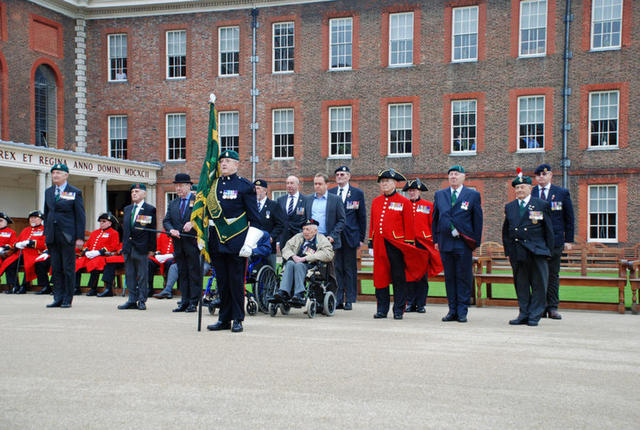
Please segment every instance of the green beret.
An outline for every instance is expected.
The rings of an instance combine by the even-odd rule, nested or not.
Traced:
[[[517,185],[522,184],[526,184],[531,185],[532,183],[532,181],[530,177],[528,176],[517,176],[512,182],[512,187],[514,187]]]
[[[134,189],[138,189],[146,191],[147,189],[145,184],[141,183],[135,183],[130,186],[130,191],[132,191]]]
[[[63,171],[67,173],[69,173],[69,170],[66,164],[62,163],[57,163],[51,167],[50,172],[54,172],[52,171],[57,170]]]
[[[457,172],[465,174],[466,173],[464,168],[460,165],[455,165],[451,167],[450,167],[447,173],[449,173],[452,171],[457,171]]]
[[[219,158],[220,160],[224,158],[228,158],[236,160],[240,161],[239,160],[239,155],[236,151],[232,150],[226,150],[222,152]]]

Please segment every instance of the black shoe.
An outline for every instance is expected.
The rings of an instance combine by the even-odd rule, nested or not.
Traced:
[[[92,288],[92,289],[89,290],[89,292],[87,292],[86,296],[97,296],[97,290]]]
[[[59,306],[62,308],[70,308],[72,307],[71,303],[63,303]]]
[[[26,294],[26,285],[23,284],[16,290],[14,294]]]
[[[182,305],[176,308],[171,311],[176,313],[180,312],[185,312],[188,306],[186,305],[182,306]]]
[[[146,306],[145,302],[141,301],[140,300],[137,304],[137,308],[140,310],[146,310]]]
[[[468,321],[466,316],[462,317],[458,317],[457,321],[460,323],[466,323]]]
[[[127,302],[121,305],[117,306],[117,308],[121,310],[132,309],[137,309],[137,307],[138,307],[136,302],[132,302],[128,301]]]
[[[540,323],[536,320],[528,320],[527,323],[528,326],[538,326],[539,324]]]
[[[397,320],[402,320],[403,318],[403,314],[394,314],[394,319]]]
[[[51,287],[48,285],[47,285],[39,291],[34,294],[39,295],[43,295],[51,293]]]
[[[153,295],[154,298],[159,299],[170,299],[172,298],[172,294],[165,291],[163,291],[159,293]]]
[[[47,308],[61,307],[62,303],[62,301],[55,301],[51,303],[46,305]]]
[[[76,287],[74,290],[73,295],[82,295],[82,292],[80,287]]]
[[[106,287],[104,291],[101,293],[97,294],[97,297],[111,297],[114,295],[113,291],[110,287]]]
[[[227,330],[231,328],[231,326],[230,322],[225,322],[219,321],[214,324],[206,326],[208,330],[213,331]]]
[[[523,325],[528,324],[528,318],[523,316],[518,316],[517,318],[509,321],[509,324],[512,325]]]
[[[186,313],[192,313],[197,311],[197,309],[196,305],[190,305],[183,311]]]
[[[404,312],[415,312],[415,307],[412,305],[406,305]]]
[[[273,298],[279,302],[287,301],[290,297],[289,293],[287,291],[281,290],[277,290]]]
[[[450,313],[449,313],[444,317],[443,316],[442,321],[445,322],[457,321],[457,315]]]
[[[240,332],[244,331],[243,330],[242,322],[239,320],[234,320],[233,323],[231,330],[231,331],[235,333]]]
[[[352,310],[352,303],[348,302],[347,301],[344,305],[344,309],[345,311],[349,311]]]
[[[335,309],[338,310],[343,310],[345,307],[346,306],[342,303],[340,303],[336,305]]]
[[[298,296],[294,296],[290,301],[291,304],[296,305],[303,306],[306,304],[306,300],[304,297]]]
[[[376,312],[373,316],[374,319],[378,319],[387,318],[387,314],[382,313],[380,312]]]
[[[6,294],[14,294],[14,292],[16,289],[16,287],[9,286],[9,288],[5,291],[3,292]]]
[[[549,316],[549,318],[558,320],[562,319],[561,313],[560,315],[556,310],[552,310],[548,312]]]
[[[426,310],[424,306],[420,306],[422,307],[418,307],[416,310],[417,313],[426,313]]]

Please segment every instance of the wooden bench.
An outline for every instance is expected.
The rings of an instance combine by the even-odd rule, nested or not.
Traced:
[[[632,295],[631,302],[631,310],[633,314],[637,314],[640,310],[640,260],[634,260],[628,262],[627,266],[629,271],[629,282],[631,290]]]
[[[609,287],[618,289],[618,299],[617,303],[576,301],[561,301],[560,305],[564,308],[598,310],[609,310],[625,313],[625,298],[624,294],[627,281],[627,260],[618,260],[618,276],[612,277],[580,276],[561,276],[559,280],[560,288],[564,286],[597,287]],[[493,273],[491,262],[484,258],[479,260],[479,268],[475,271],[476,291],[476,302],[479,307],[488,305],[509,306],[517,306],[517,299],[497,298],[493,296],[492,284],[514,284],[513,273]],[[485,288],[483,298],[483,284]]]

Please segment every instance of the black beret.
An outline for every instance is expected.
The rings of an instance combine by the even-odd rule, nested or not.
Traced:
[[[349,167],[344,165],[339,167],[334,171],[334,174],[337,174],[339,172],[346,172],[351,173]]]
[[[313,219],[307,219],[302,225],[302,227],[312,225],[319,226],[319,222]]]
[[[535,169],[534,174],[537,175],[543,172],[548,172],[552,171],[551,166],[548,164],[545,163],[540,165]]]
[[[256,179],[253,184],[257,186],[260,186],[266,188],[268,187],[268,184],[266,180],[260,179]]]

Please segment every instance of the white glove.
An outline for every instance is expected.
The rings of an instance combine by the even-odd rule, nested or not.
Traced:
[[[37,261],[44,261],[48,259],[49,258],[49,254],[48,253],[44,253],[40,255],[34,260]]]
[[[239,254],[240,257],[250,257],[252,253],[252,249],[251,246],[247,245],[243,245],[243,246],[240,251]]]
[[[29,241],[30,240],[26,240],[24,241],[16,242],[15,245],[15,247],[19,249],[23,249],[28,245]]]
[[[90,259],[92,259],[100,255],[100,251],[96,250],[91,250],[93,251],[87,251],[85,252],[85,256]]]
[[[458,237],[459,235],[459,231],[458,233],[457,229],[454,228],[451,232],[451,233],[453,237]]]
[[[374,256],[374,252],[373,248],[369,248],[368,251],[369,255],[372,257]]]
[[[164,262],[165,262],[171,258],[173,258],[173,254],[158,254],[160,255],[156,255],[156,261],[157,259],[160,263],[164,264]]]

